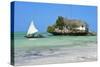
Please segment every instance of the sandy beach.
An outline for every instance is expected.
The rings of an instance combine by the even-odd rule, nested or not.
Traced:
[[[76,46],[78,47],[70,47],[68,48],[65,46],[46,48],[41,48],[31,49],[29,52],[28,49],[25,53],[24,51],[23,54],[19,56],[16,56],[15,61],[16,63],[15,64],[16,66],[23,65],[36,65],[47,64],[62,63],[68,63],[79,62],[83,62],[96,61],[97,59],[97,45],[92,43],[87,46],[85,47]]]

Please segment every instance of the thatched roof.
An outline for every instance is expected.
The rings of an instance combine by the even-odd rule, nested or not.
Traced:
[[[82,20],[72,19],[67,19],[65,18],[63,19],[65,24],[69,26],[73,26],[77,27],[81,26],[85,26],[85,22],[81,21]]]

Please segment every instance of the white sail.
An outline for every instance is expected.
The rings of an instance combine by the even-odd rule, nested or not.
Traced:
[[[38,32],[37,28],[35,26],[33,20],[30,25],[28,30],[27,35],[36,33],[37,32]]]

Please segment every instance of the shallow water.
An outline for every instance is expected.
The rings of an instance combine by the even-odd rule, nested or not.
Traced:
[[[24,64],[28,65],[27,64],[32,62],[34,64],[32,60],[36,60],[40,61],[38,60],[42,58],[46,58],[50,57],[49,58],[53,57],[57,57],[61,55],[68,55],[65,57],[69,56],[71,57],[72,55],[72,58],[75,54],[76,57],[80,55],[81,54],[82,56],[80,57],[84,58],[88,58],[82,55],[88,55],[86,54],[91,53],[89,56],[89,58],[92,54],[92,53],[94,54],[93,57],[94,57],[95,54],[95,59],[96,59],[96,55],[97,41],[97,37],[95,36],[53,36],[51,35],[46,38],[35,38],[29,39],[24,37],[25,35],[25,33],[15,33],[14,46],[15,44],[14,48],[15,46],[15,64],[18,65]],[[65,61],[67,62],[69,61],[70,63],[70,60]],[[21,62],[24,61],[23,63]],[[47,35],[46,33],[45,35]],[[38,62],[37,64],[39,64]],[[76,53],[73,53],[74,52]]]
[[[50,46],[54,46],[58,45],[56,46],[60,45],[59,46],[63,45],[67,45],[68,47],[72,46],[70,47],[74,46],[78,46],[76,45],[81,46],[83,46],[81,47],[86,46],[81,44],[91,43],[95,43],[96,41],[96,36],[50,36],[46,38],[33,38],[29,39],[24,37],[26,35],[24,33],[20,33],[22,34],[18,33],[16,34],[15,35],[15,40],[14,38],[15,42],[15,48],[19,48],[17,47],[21,48],[19,47],[23,48],[34,47],[44,47],[48,46],[46,47]]]

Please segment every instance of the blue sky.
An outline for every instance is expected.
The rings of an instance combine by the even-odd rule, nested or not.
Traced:
[[[17,32],[27,32],[29,26],[31,21],[35,21],[34,22],[36,26],[40,32],[46,32],[48,26],[54,24],[58,16],[62,16],[66,18],[73,19],[80,19],[86,21],[89,25],[89,29],[92,31],[97,31],[97,7],[95,6],[86,6],[74,5],[58,4],[41,3],[28,2],[14,2],[14,16],[15,14],[14,19],[14,31]]]

